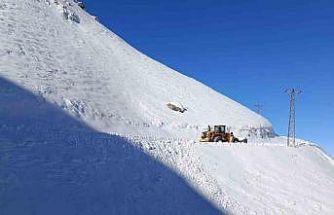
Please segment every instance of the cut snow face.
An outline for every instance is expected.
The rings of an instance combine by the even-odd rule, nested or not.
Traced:
[[[6,79],[0,78],[0,202],[1,215],[32,214],[42,215],[77,214],[109,214],[153,214],[223,214],[220,210],[189,184],[177,171],[146,153],[145,148],[149,151],[154,150],[156,155],[162,157],[165,148],[161,148],[152,141],[142,139],[135,142],[119,136],[104,134],[97,131],[70,116],[59,108],[36,96]],[[176,162],[183,163],[183,157],[178,154],[178,149],[169,145],[170,155],[170,163]]]

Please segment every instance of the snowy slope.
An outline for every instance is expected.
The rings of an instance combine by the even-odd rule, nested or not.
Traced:
[[[270,122],[238,103],[142,54],[99,23],[70,0],[0,0],[0,214],[178,214],[220,214],[228,212],[236,214],[333,214],[333,161],[315,147],[305,146],[294,149],[285,147],[285,138],[260,139],[256,137],[272,135],[273,131]],[[193,141],[208,124],[226,124],[239,136],[250,136],[253,142],[248,145],[212,145],[200,144]],[[172,111],[166,106],[169,102],[188,110],[183,113]]]
[[[0,211],[0,215],[41,215],[78,214],[82,215],[97,214],[107,215],[114,214],[190,214],[221,214],[217,208],[175,170],[178,165],[187,163],[191,166],[199,166],[192,161],[187,149],[181,142],[167,146],[171,142],[156,141],[142,138],[138,140],[100,133],[66,114],[59,108],[49,103],[6,80],[0,79]],[[197,172],[196,176],[187,177],[191,180],[205,181],[206,175]],[[155,156],[149,155],[146,151],[154,151]],[[168,163],[173,164],[174,168],[168,167]],[[154,159],[159,157],[165,159]]]
[[[241,134],[246,137],[248,128],[261,128],[272,134],[271,125],[267,120],[234,101],[218,93],[204,85],[177,72],[155,61],[134,49],[116,35],[97,22],[90,16],[70,1],[22,0],[18,1],[8,0],[2,0],[0,12],[0,58],[1,62],[0,67],[1,76],[13,81],[33,92],[44,97],[49,101],[56,104],[98,130],[122,134],[146,134],[164,133],[168,136],[197,138],[198,132],[209,124],[225,124],[234,128],[235,132],[247,130]],[[169,102],[175,103],[188,109],[185,113],[174,112],[166,107]]]
[[[334,214],[334,163],[332,159],[326,156],[320,149],[313,145],[306,145],[295,148],[288,147],[284,144],[274,144],[271,142],[282,142],[279,140],[268,141],[268,144],[249,144],[219,145],[215,144],[209,145],[199,145],[196,148],[206,169],[215,176],[217,181],[225,190],[232,199],[238,200],[241,204],[238,208],[231,208],[234,214]]]

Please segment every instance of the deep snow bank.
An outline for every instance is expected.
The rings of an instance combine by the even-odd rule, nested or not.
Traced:
[[[82,215],[89,214],[126,214],[130,215],[147,214],[223,214],[222,209],[212,203],[204,194],[209,195],[210,191],[220,188],[201,190],[199,185],[192,185],[189,181],[197,179],[202,182],[205,178],[205,173],[185,177],[177,169],[182,164],[187,164],[198,169],[198,165],[191,160],[188,148],[174,142],[167,147],[162,141],[156,141],[145,138],[131,140],[127,138],[101,133],[68,115],[58,107],[51,104],[7,80],[0,78],[0,209],[0,215],[36,214],[41,215],[78,214]]]

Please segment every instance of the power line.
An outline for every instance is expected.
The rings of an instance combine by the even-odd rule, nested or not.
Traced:
[[[296,145],[295,139],[296,135],[295,131],[296,131],[295,115],[296,109],[295,100],[296,102],[296,96],[302,93],[300,92],[302,91],[293,88],[285,91],[288,94],[290,98],[290,107],[289,116],[288,129],[288,133],[287,146],[291,146],[295,147]]]

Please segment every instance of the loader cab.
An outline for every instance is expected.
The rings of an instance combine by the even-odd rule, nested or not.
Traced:
[[[226,133],[226,126],[224,125],[215,125],[214,128],[214,132],[219,133]]]

